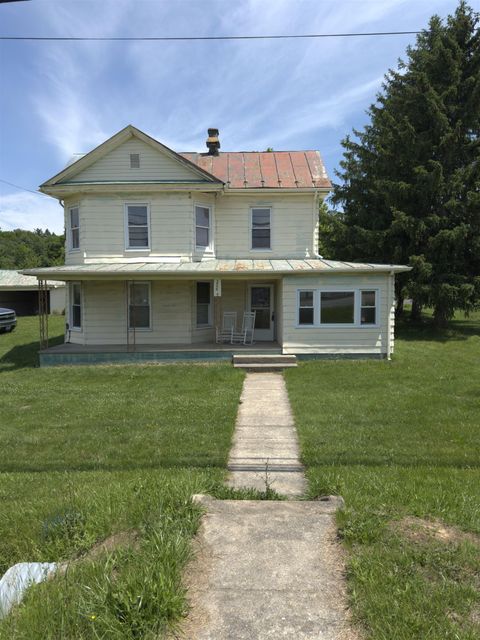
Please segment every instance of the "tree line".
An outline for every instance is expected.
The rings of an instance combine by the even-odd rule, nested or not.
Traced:
[[[0,269],[9,269],[16,270],[39,267],[46,267],[64,264],[64,247],[65,239],[64,235],[57,235],[47,230],[38,229],[31,231],[18,229],[11,231],[0,231]]]

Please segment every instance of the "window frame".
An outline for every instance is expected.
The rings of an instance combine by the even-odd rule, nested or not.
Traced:
[[[249,209],[250,213],[249,218],[249,227],[250,247],[250,251],[259,252],[272,252],[273,250],[273,209],[272,205],[267,205],[257,204],[255,205],[251,205]],[[270,242],[268,248],[264,247],[254,248],[253,245],[253,211],[257,209],[269,209],[269,220]]]
[[[316,322],[317,313],[316,296],[316,291],[314,288],[306,289],[308,288],[297,289],[297,325],[302,328],[315,326]],[[312,323],[300,323],[300,310],[305,308],[313,310],[313,319]],[[312,293],[312,306],[301,306],[300,304],[301,294],[303,293]]]
[[[195,252],[200,253],[214,253],[214,249],[213,230],[214,226],[213,221],[214,212],[213,211],[213,205],[210,203],[206,203],[197,201],[193,203],[194,241],[194,248]],[[208,209],[209,213],[209,221],[208,234],[209,242],[208,246],[197,245],[197,227],[206,228],[198,224],[197,226],[196,211],[197,207],[201,208]]]
[[[150,207],[150,203],[146,202],[129,201],[124,203],[124,223],[125,245],[125,251],[138,252],[147,252],[151,251],[151,226]],[[130,247],[130,237],[129,232],[130,226],[128,222],[128,209],[133,206],[144,206],[147,210],[147,221],[148,245],[144,247]],[[135,225],[142,228],[145,226],[143,225]]]
[[[332,328],[347,329],[378,329],[381,327],[380,318],[380,305],[381,301],[380,296],[380,289],[378,286],[368,287],[346,287],[330,285],[319,287],[298,287],[296,291],[296,318],[294,327],[298,329],[327,329]],[[354,323],[321,323],[321,292],[336,293],[345,293],[347,292],[354,293]],[[300,294],[301,291],[314,291],[314,324],[299,324]],[[375,292],[375,324],[361,324],[361,295],[362,291]]]
[[[361,288],[359,291],[359,322],[362,327],[374,327],[378,325],[378,290],[374,288],[369,289],[365,288]],[[375,311],[375,323],[363,323],[361,317],[362,313],[362,309],[372,309],[372,307]],[[373,293],[375,298],[375,305],[362,305],[362,293]]]
[[[213,327],[213,282],[206,280],[199,280],[195,282],[195,328],[200,330],[203,329],[208,329]],[[208,324],[198,324],[198,284],[208,284],[210,289],[210,293],[208,307]]]
[[[83,330],[83,309],[84,305],[83,294],[83,289],[81,281],[70,281],[69,284],[69,314],[68,312],[69,331],[82,332]],[[80,325],[78,326],[74,325],[74,319],[73,307],[79,305],[74,305],[73,301],[74,299],[74,295],[73,290],[75,286],[79,286],[80,302]]]
[[[68,243],[68,251],[73,252],[80,251],[80,204],[73,204],[68,206]],[[71,211],[77,208],[78,214],[78,227],[72,227]],[[78,229],[78,247],[73,247],[73,233],[74,229]]]
[[[152,325],[152,310],[151,281],[140,281],[134,280],[128,282],[128,290],[127,313],[127,320],[128,330],[137,332],[139,331],[144,332],[148,332],[153,330]],[[149,315],[149,327],[134,327],[130,325],[130,318],[131,296],[131,287],[134,285],[147,285],[148,289]]]
[[[130,169],[137,170],[141,168],[140,153],[135,153],[135,152],[129,154],[129,161]],[[138,158],[138,166],[132,166],[132,158],[134,157]]]

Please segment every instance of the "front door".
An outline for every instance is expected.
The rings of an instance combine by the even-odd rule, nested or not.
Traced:
[[[254,340],[259,341],[274,341],[274,285],[250,285],[249,290],[249,305],[250,311],[256,311],[255,323]]]

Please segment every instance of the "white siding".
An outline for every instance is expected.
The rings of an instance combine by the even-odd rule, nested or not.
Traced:
[[[189,344],[191,340],[191,284],[187,281],[152,281],[151,286],[151,330],[136,330],[135,334],[136,344]],[[127,344],[127,310],[126,283],[120,281],[90,282],[83,282],[84,299],[84,332],[87,344]],[[130,329],[130,341],[133,342],[133,331]]]
[[[314,229],[312,217],[314,195],[273,195],[260,198],[254,195],[243,194],[218,198],[216,206],[216,254],[218,258],[239,258],[268,259],[289,257],[298,258],[313,257],[316,249],[314,245]],[[271,220],[271,250],[251,250],[250,207],[264,207],[270,205],[272,209]]]
[[[203,180],[200,175],[174,159],[140,140],[134,138],[125,142],[90,166],[72,177],[68,177],[68,181],[78,181],[82,182],[93,181],[113,181],[117,180],[130,181],[160,180],[167,181]],[[140,169],[130,169],[130,154],[140,154]]]
[[[283,353],[314,354],[387,354],[387,330],[393,332],[392,309],[392,297],[389,293],[389,275],[365,275],[351,276],[334,275],[330,276],[288,276],[284,278],[283,291]],[[379,327],[327,327],[297,327],[297,289],[315,289],[325,287],[337,287],[342,288],[370,288],[379,290],[378,312],[379,316]]]

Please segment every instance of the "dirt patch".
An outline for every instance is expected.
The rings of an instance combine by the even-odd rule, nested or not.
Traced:
[[[428,520],[412,516],[408,516],[398,521],[392,522],[389,527],[394,531],[400,533],[410,541],[421,543],[428,543],[434,541],[457,544],[466,541],[476,545],[480,546],[480,536],[465,532],[456,527],[447,525],[438,519]]]
[[[140,533],[136,530],[129,530],[114,534],[97,543],[78,559],[85,560],[95,560],[100,556],[107,553],[110,553],[119,548],[131,547],[138,549],[140,542]]]

